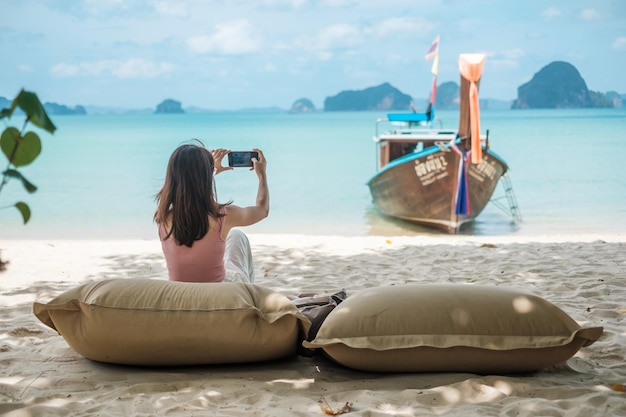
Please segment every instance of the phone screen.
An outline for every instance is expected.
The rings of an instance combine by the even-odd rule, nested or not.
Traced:
[[[253,151],[231,151],[228,155],[228,163],[230,167],[253,167],[252,158],[258,158],[258,153]]]

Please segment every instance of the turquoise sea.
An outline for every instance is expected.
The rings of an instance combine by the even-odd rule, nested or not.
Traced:
[[[316,113],[310,114],[218,112],[205,114],[55,116],[52,121],[59,127],[53,136],[42,132],[43,152],[34,163],[22,169],[22,173],[40,189],[28,195],[16,181],[9,182],[0,195],[0,208],[22,200],[30,205],[33,219],[25,226],[15,208],[0,209],[0,239],[61,238],[157,238],[152,218],[155,209],[154,196],[161,186],[169,156],[178,145],[192,138],[200,138],[210,148],[224,147],[233,150],[263,149],[267,157],[271,200],[270,218],[246,230],[250,233],[276,233],[355,236],[378,235],[385,236],[439,233],[413,225],[381,217],[373,207],[366,183],[375,171],[375,120],[386,115],[381,112]],[[489,205],[473,224],[461,233],[476,235],[521,235],[626,233],[626,109],[579,109],[575,110],[482,110],[481,130],[489,129],[491,148],[509,163],[511,179],[524,222],[515,226],[508,215],[493,205]],[[256,175],[241,167],[216,177],[219,199],[241,205],[253,204],[256,192]],[[455,128],[458,123],[458,111],[440,111],[437,115],[445,128]],[[499,186],[496,194],[503,195],[503,188]],[[8,123],[19,127],[17,119]]]

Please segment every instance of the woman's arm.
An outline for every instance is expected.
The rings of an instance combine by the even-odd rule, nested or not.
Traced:
[[[262,151],[258,149],[252,149],[258,153],[258,159],[253,157],[253,167],[250,169],[256,172],[258,179],[258,188],[255,206],[241,207],[233,205],[226,206],[227,214],[225,221],[225,225],[228,230],[232,227],[241,226],[246,226],[254,224],[267,217],[269,213],[269,192],[266,173],[266,168],[267,162]]]

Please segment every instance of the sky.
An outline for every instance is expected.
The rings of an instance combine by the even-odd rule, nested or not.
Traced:
[[[321,110],[325,99],[344,90],[360,90],[386,82],[417,99],[427,98],[432,81],[431,62],[423,59],[435,36],[440,35],[438,82],[459,81],[458,56],[462,53],[486,53],[486,58],[479,98],[510,100],[517,98],[517,87],[531,80],[534,74],[553,61],[566,61],[576,67],[591,91],[626,93],[626,0],[215,0],[0,0],[0,95],[12,99],[21,88],[36,92],[43,102],[50,101],[71,106],[88,105],[130,108],[152,108],[165,99],[174,99],[189,107],[224,110],[258,107],[279,107],[287,110],[299,98],[308,98]]]

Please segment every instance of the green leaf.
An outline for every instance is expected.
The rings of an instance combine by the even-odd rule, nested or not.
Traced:
[[[6,118],[10,118],[12,114],[13,110],[14,109],[8,108],[2,108],[4,109],[0,110],[0,119]]]
[[[12,107],[19,106],[26,114],[30,122],[39,127],[53,134],[56,128],[48,116],[43,106],[35,93],[26,91],[22,89],[18,95],[14,100]]]
[[[29,220],[31,216],[30,208],[29,207],[26,203],[22,202],[16,202],[15,206],[20,212],[22,216],[24,224],[26,224]]]
[[[10,108],[4,108],[0,113],[0,119],[5,118],[10,118],[16,108],[17,104],[15,98],[12,103]],[[23,88],[20,92],[24,91]]]
[[[12,157],[13,150],[20,139],[20,133],[18,129],[14,127],[7,127],[3,132],[0,138],[0,147],[7,158],[10,161]]]
[[[10,178],[12,178],[20,180],[25,189],[30,193],[35,193],[33,192],[37,191],[37,187],[32,183],[25,178],[20,172],[14,169],[9,169],[5,171],[2,174]]]
[[[0,147],[9,160],[15,167],[28,165],[34,161],[41,152],[42,147],[40,138],[35,132],[27,132],[22,138],[16,128],[10,127],[5,130],[0,138]]]

